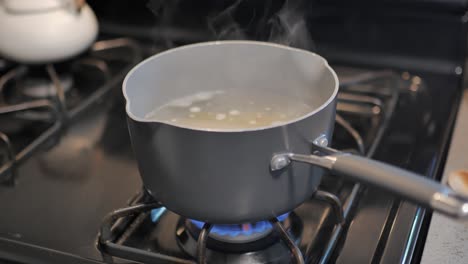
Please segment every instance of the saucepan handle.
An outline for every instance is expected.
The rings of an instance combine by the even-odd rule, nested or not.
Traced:
[[[362,182],[385,189],[401,197],[449,216],[457,218],[468,218],[468,198],[458,194],[452,189],[444,185],[420,175],[384,163],[359,156],[340,152],[335,152],[324,156],[308,155],[304,155],[289,153],[283,153],[274,155],[270,165],[272,170],[278,170],[284,168],[292,161],[301,162],[319,166],[328,169],[334,174],[344,176]]]

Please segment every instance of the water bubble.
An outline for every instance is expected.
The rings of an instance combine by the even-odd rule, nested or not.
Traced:
[[[201,108],[199,107],[191,107],[190,110],[190,112],[195,113],[202,111],[201,110]]]
[[[269,107],[265,107],[266,112],[267,111],[271,111],[273,109]]]
[[[239,115],[240,113],[240,111],[236,110],[230,110],[229,113],[231,115]]]
[[[216,120],[222,120],[226,118],[226,114],[222,113],[218,113],[217,115],[216,113]]]
[[[262,113],[257,113],[256,116],[258,118],[262,118],[263,117]]]
[[[176,100],[175,100],[170,103],[169,106],[178,107],[188,107],[192,105],[193,101],[191,98],[181,98]]]
[[[252,101],[247,102],[251,105],[254,105],[254,102]]]
[[[195,95],[195,97],[199,100],[208,100],[212,98],[214,93],[212,92],[200,92]]]
[[[251,120],[250,119],[249,124],[251,124],[253,125],[257,123],[256,120]]]
[[[171,119],[171,122],[177,122],[177,119]]]

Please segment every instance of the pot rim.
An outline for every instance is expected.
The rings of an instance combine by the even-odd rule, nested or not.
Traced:
[[[334,101],[338,93],[339,87],[339,81],[336,72],[331,67],[326,59],[315,53],[310,51],[269,42],[244,40],[225,40],[221,41],[209,41],[186,45],[164,51],[151,56],[134,66],[127,74],[122,85],[122,90],[126,103],[126,112],[128,117],[137,122],[150,123],[159,123],[193,131],[210,132],[235,133],[236,132],[253,132],[286,126],[303,120],[321,111]],[[332,75],[335,83],[334,91],[328,99],[318,107],[304,115],[298,118],[292,119],[285,123],[280,124],[250,128],[228,129],[224,129],[196,128],[173,123],[169,124],[164,122],[155,121],[137,117],[131,112],[130,107],[131,104],[126,91],[129,78],[133,75],[133,73],[150,61],[158,58],[184,49],[188,49],[201,46],[214,45],[229,45],[231,44],[258,45],[268,46],[300,52],[309,55],[318,57],[323,64]]]

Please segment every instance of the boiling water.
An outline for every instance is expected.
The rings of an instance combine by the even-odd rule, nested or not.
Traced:
[[[300,117],[308,113],[314,109],[310,103],[304,102],[302,98],[298,98],[291,96],[280,96],[268,95],[256,96],[223,91],[212,91],[208,92],[201,92],[196,94],[173,100],[162,106],[157,108],[146,114],[145,119],[155,121],[184,126],[196,129],[212,130],[249,129],[283,124]]]

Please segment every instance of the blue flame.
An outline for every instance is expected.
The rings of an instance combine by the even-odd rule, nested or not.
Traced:
[[[269,221],[261,221],[256,223],[250,224],[222,225],[214,225],[209,233],[214,233],[219,235],[224,236],[236,237],[240,235],[248,236],[251,235],[265,232],[273,228]],[[162,207],[151,210],[151,218],[152,222],[157,222],[163,214],[167,211],[165,207]],[[202,229],[205,223],[200,221],[194,220],[190,220],[194,225],[200,229]],[[278,221],[284,221],[288,217],[289,213],[286,213],[277,217]]]
[[[251,235],[265,232],[273,228],[269,221],[262,221],[251,224],[222,225],[214,225],[209,233],[214,233],[219,235],[224,236],[236,237],[240,235],[248,236]],[[195,220],[190,220],[195,226],[199,228],[203,228],[204,222],[199,221]],[[288,217],[289,213],[287,213],[277,217],[278,221],[284,221]]]
[[[162,215],[163,215],[166,210],[166,208],[164,207],[159,207],[161,208],[152,209],[151,212],[151,219],[153,223],[157,222]]]

